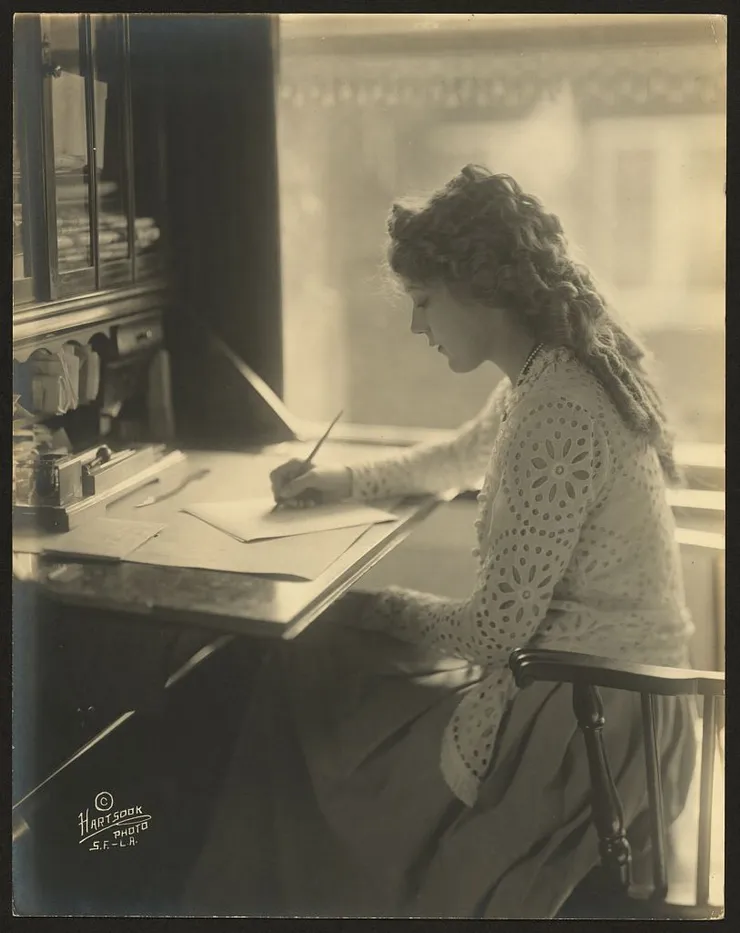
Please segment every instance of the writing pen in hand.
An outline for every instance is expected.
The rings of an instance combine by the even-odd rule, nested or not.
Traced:
[[[340,410],[334,418],[316,444],[313,449],[303,462],[303,468],[300,474],[292,478],[296,478],[311,469],[314,458],[318,453],[334,427],[343,414],[343,410]],[[276,511],[282,506],[282,502],[277,502],[272,511]]]

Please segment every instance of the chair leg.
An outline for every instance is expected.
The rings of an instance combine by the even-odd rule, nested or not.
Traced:
[[[623,811],[604,746],[602,731],[605,721],[602,702],[598,689],[591,685],[573,684],[573,708],[585,741],[592,792],[593,817],[599,839],[599,847],[602,864],[615,889],[625,891],[629,889],[631,878],[631,850],[627,837]]]

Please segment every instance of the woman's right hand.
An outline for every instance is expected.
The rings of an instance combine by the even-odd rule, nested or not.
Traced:
[[[317,467],[313,465],[307,465],[305,460],[293,459],[276,468],[270,475],[272,490],[276,503],[290,507],[299,507],[307,503],[318,504],[342,501],[351,495],[351,470],[346,467]]]

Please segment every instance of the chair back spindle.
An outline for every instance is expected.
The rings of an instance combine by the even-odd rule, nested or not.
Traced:
[[[641,692],[642,722],[650,823],[651,851],[653,878],[653,888],[652,899],[661,902],[665,900],[668,890],[666,851],[666,832],[664,814],[664,804],[660,760],[656,731],[655,696]]]
[[[710,870],[714,772],[717,731],[716,725],[717,697],[705,695],[703,705],[700,787],[700,796],[697,865],[697,906],[704,907],[709,904],[710,888]]]

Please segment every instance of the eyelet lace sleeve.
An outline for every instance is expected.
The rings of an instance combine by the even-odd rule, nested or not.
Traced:
[[[495,438],[501,423],[504,399],[510,386],[509,378],[503,377],[480,412],[460,428],[451,439],[439,442],[417,445],[401,456],[396,455],[352,467],[352,498],[365,501],[395,496],[445,492],[449,490],[472,488],[479,484],[486,471]]]
[[[564,575],[578,541],[583,524],[603,486],[608,462],[607,441],[600,427],[582,407],[567,399],[542,396],[537,404],[528,404],[526,413],[510,416],[506,441],[501,443],[498,488],[489,506],[484,509],[482,535],[483,557],[474,591],[468,599],[454,600],[395,587],[380,592],[360,625],[388,631],[394,635],[482,665],[505,666],[513,649],[528,642],[542,623],[557,585]]]

